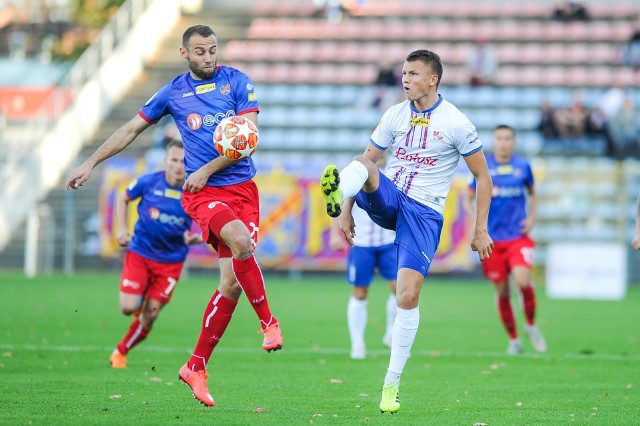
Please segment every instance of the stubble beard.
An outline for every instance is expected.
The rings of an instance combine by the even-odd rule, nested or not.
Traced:
[[[214,74],[217,66],[217,62],[213,64],[213,70],[211,71],[206,71],[193,62],[189,61],[189,68],[191,72],[199,78],[203,80],[207,80],[213,77]]]

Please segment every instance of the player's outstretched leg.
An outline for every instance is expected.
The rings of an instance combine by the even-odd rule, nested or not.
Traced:
[[[399,392],[399,388],[398,383],[390,382],[385,384],[382,390],[382,396],[379,408],[382,413],[395,413],[399,411],[400,405]]]
[[[341,213],[341,194],[339,186],[340,180],[339,171],[335,165],[328,165],[324,170],[320,182],[321,188],[323,193],[323,197],[326,205],[327,214],[332,217],[338,217]]]
[[[206,406],[214,406],[215,402],[209,391],[207,384],[208,375],[205,370],[198,371],[194,371],[188,367],[188,363],[180,367],[178,379],[191,387],[194,398],[198,400]]]

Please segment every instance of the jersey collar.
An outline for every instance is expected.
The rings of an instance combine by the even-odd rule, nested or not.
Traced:
[[[412,101],[408,102],[410,103],[410,107],[413,112],[424,114],[424,113],[428,113],[433,111],[441,104],[443,100],[442,95],[438,94],[438,99],[436,103],[430,108],[422,111],[418,111],[414,106]]]

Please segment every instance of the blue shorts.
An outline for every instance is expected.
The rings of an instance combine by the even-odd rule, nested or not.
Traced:
[[[347,261],[347,280],[351,285],[368,287],[372,283],[376,267],[382,276],[387,280],[396,280],[397,272],[397,247],[394,243],[385,245],[373,247],[367,247],[355,246],[350,248]]]
[[[407,268],[415,270],[426,276],[433,260],[439,243],[443,222],[443,216],[431,208],[409,197],[400,191],[384,174],[380,172],[380,184],[378,189],[371,193],[360,191],[355,198],[357,205],[367,212],[372,220],[381,227],[396,231],[396,244],[398,244],[398,269]]]

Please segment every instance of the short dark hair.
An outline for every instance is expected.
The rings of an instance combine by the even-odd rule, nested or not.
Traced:
[[[169,141],[166,146],[166,151],[168,151],[171,149],[169,148],[176,147],[182,149],[184,149],[184,146],[182,141],[175,139],[173,139]]]
[[[412,62],[417,60],[421,61],[430,67],[433,72],[437,74],[438,80],[436,87],[438,87],[441,81],[443,72],[443,66],[439,55],[431,51],[424,49],[420,49],[410,53],[405,60],[408,62]]]
[[[515,139],[516,134],[516,130],[513,127],[506,124],[499,124],[501,125],[497,125],[494,129],[494,132],[500,130],[505,129],[511,131],[512,134]]]
[[[212,28],[206,25],[199,24],[189,27],[184,33],[182,39],[182,46],[187,49],[190,38],[195,34],[197,34],[203,37],[209,37],[212,35],[217,37],[215,33]]]

